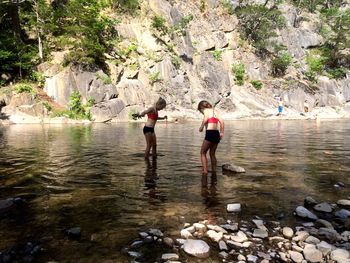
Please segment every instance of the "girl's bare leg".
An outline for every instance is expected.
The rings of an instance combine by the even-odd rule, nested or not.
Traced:
[[[152,146],[153,142],[152,133],[149,133],[149,132],[145,134],[146,144],[145,154],[145,158],[149,158],[150,152],[150,150]]]
[[[155,158],[157,157],[157,144],[156,135],[154,132],[152,135],[152,157]]]
[[[202,172],[205,174],[209,173],[208,172],[208,161],[206,155],[206,154],[209,149],[211,145],[211,143],[205,140],[204,140],[200,151],[200,155],[202,166]]]
[[[210,151],[209,151],[211,163],[212,171],[214,173],[216,172],[217,162],[217,160],[215,154],[218,144],[212,144],[211,148],[210,146]]]

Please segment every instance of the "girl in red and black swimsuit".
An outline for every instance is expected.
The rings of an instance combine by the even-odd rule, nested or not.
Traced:
[[[146,141],[145,159],[149,157],[151,148],[152,148],[152,156],[155,157],[157,156],[157,152],[156,148],[157,146],[156,137],[155,133],[154,128],[156,124],[157,120],[166,119],[167,119],[167,116],[161,117],[158,116],[158,112],[166,107],[166,102],[163,98],[159,98],[155,105],[140,113],[134,114],[133,116],[137,118],[145,116],[147,113],[147,120],[145,125],[143,129],[143,131]]]
[[[206,155],[209,149],[209,151],[212,169],[212,172],[215,173],[216,171],[216,163],[217,163],[215,154],[218,144],[223,137],[224,133],[224,122],[219,112],[215,110],[211,104],[207,101],[203,100],[198,105],[198,110],[204,115],[202,123],[199,129],[201,133],[206,126],[206,132],[204,141],[203,141],[200,153],[201,162],[203,167],[203,174],[208,174],[208,161]],[[220,125],[220,131],[219,133],[218,126],[218,122]]]

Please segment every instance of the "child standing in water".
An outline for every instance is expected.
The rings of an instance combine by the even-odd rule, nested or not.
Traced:
[[[167,116],[161,117],[158,116],[158,112],[166,107],[166,101],[162,98],[160,97],[153,107],[151,107],[140,113],[133,114],[134,119],[135,118],[139,118],[145,116],[147,113],[147,120],[145,125],[143,129],[143,131],[146,141],[145,159],[149,157],[151,148],[152,148],[152,155],[154,158],[157,156],[157,152],[156,147],[157,147],[156,136],[154,129],[154,128],[156,124],[157,120],[167,119]]]
[[[201,133],[206,126],[205,140],[204,138],[200,152],[200,156],[203,170],[202,169],[203,174],[208,174],[208,161],[206,155],[209,149],[210,161],[211,159],[212,172],[215,173],[216,171],[216,158],[215,153],[219,142],[224,135],[224,122],[219,112],[215,110],[213,106],[207,101],[204,100],[198,103],[198,109],[203,115],[203,120],[199,130]],[[219,133],[218,126],[218,122],[220,125],[220,131]]]

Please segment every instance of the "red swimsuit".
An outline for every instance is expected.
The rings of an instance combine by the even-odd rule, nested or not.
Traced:
[[[156,120],[158,119],[158,113],[148,113],[147,115],[149,119]]]

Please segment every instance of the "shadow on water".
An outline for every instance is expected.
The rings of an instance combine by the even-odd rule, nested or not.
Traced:
[[[227,174],[218,169],[217,173],[202,177],[198,150],[203,140],[196,123],[158,125],[156,131],[160,154],[157,159],[144,160],[145,141],[142,132],[142,124],[102,124],[70,126],[14,125],[0,128],[0,200],[18,196],[25,200],[24,207],[18,211],[14,210],[10,217],[0,217],[0,252],[32,238],[42,243],[46,251],[39,261],[80,262],[98,262],[110,260],[118,262],[127,262],[120,250],[137,237],[138,232],[153,228],[159,228],[168,235],[177,235],[184,222],[195,222],[206,219],[214,221],[219,217],[233,218],[225,211],[228,203],[242,203],[243,209],[239,217],[243,219],[258,215],[265,219],[283,218],[283,223],[292,223],[294,219],[292,212],[296,206],[302,204],[305,196],[310,195],[319,200],[333,202],[348,195],[348,188],[335,189],[334,184],[340,181],[349,186],[350,156],[350,125],[347,121],[325,122],[318,124],[312,121],[240,121],[227,123],[225,137],[219,145],[217,152],[218,167],[227,162],[244,167],[246,174]],[[82,227],[81,240],[71,240],[64,235],[64,230],[71,227]]]

